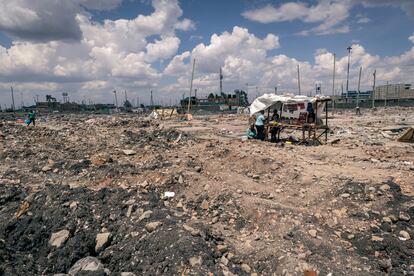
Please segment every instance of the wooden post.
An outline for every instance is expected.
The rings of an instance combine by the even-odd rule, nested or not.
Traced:
[[[375,90],[376,74],[376,70],[374,70],[373,77],[374,77],[373,84],[372,99],[372,108],[375,108]]]
[[[334,56],[333,69],[333,75],[332,94],[334,99],[333,100],[333,113],[335,113],[335,77],[336,69],[335,71],[336,63],[336,55],[334,52],[333,58]]]
[[[359,108],[360,91],[360,84],[362,71],[362,67],[360,67],[359,78],[358,84],[357,99],[356,107]]]
[[[328,102],[325,102],[325,108],[326,112],[325,125],[326,129],[325,127],[325,143],[327,143],[328,135]]]
[[[196,61],[194,57],[192,71],[192,74],[190,84],[190,88],[188,102],[188,113],[187,111],[188,115],[190,113],[191,105],[191,97],[193,82],[194,77],[195,61]]]

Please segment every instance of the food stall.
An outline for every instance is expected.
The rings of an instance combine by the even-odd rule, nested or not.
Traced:
[[[265,128],[267,141],[270,133],[273,140],[280,140],[280,136],[287,130],[295,131],[299,131],[303,134],[299,139],[299,143],[315,143],[322,144],[321,139],[323,136],[326,143],[329,130],[328,121],[328,107],[327,103],[331,101],[330,97],[324,96],[317,96],[313,97],[286,95],[264,94],[254,100],[250,107],[250,115],[252,116],[261,111],[265,111],[266,121]],[[326,113],[323,119],[323,113]]]

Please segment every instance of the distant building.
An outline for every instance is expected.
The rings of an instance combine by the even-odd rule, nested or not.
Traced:
[[[342,95],[342,99],[343,98],[357,99],[358,95],[358,91],[348,91],[348,93],[344,92]],[[372,94],[372,90],[367,90],[369,91],[360,91],[359,95],[359,99],[362,100],[366,99],[370,99]]]
[[[191,104],[192,108],[207,110],[213,111],[224,110],[231,110],[240,106],[244,107],[249,105],[246,91],[240,90],[234,90],[234,92],[229,94],[223,93],[219,94],[215,94],[211,93],[205,98],[198,98],[194,96],[191,97]],[[180,101],[181,108],[187,108],[188,106],[189,100],[188,96]]]
[[[405,99],[414,99],[414,90],[411,85],[412,84],[408,84],[398,83],[400,84],[395,84],[381,85],[376,87],[375,90],[375,99],[381,100],[388,99],[386,100]]]

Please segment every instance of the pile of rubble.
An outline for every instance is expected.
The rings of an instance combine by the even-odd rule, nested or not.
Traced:
[[[412,144],[395,142],[396,125],[401,126],[414,120],[404,109],[400,116],[378,118],[373,114],[360,117],[336,114],[330,136],[331,144],[315,147],[276,144],[240,140],[246,129],[246,118],[242,116],[213,116],[196,117],[190,122],[153,120],[135,115],[55,115],[40,119],[36,127],[27,127],[9,118],[0,123],[0,254],[0,275],[51,275],[55,274],[84,275],[90,272],[94,275],[142,275],[147,274],[302,275],[304,271],[316,272],[320,275],[378,275],[382,274],[414,275],[414,190],[412,186],[414,179],[414,149]]]

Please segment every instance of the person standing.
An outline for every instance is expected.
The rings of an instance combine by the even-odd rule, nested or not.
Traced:
[[[28,121],[27,126],[29,126],[32,122],[33,126],[35,126],[35,122],[36,116],[34,111],[32,110],[30,110],[28,114]]]
[[[264,129],[265,118],[264,116],[264,112],[262,109],[256,116],[256,120],[255,125],[257,132],[257,138],[263,141],[265,140]]]

